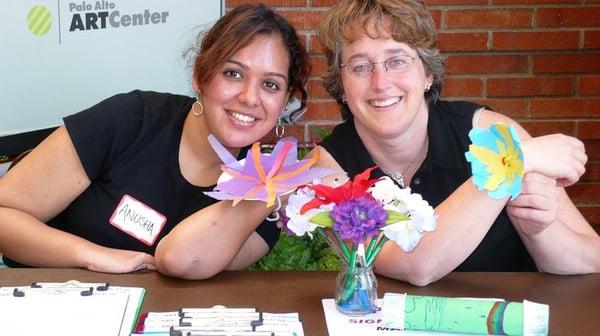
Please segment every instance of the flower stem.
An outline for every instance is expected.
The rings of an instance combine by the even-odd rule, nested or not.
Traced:
[[[368,253],[366,262],[366,266],[369,267],[374,262],[375,258],[381,249],[384,243],[388,241],[390,239],[383,235],[382,236],[378,241],[373,250]]]
[[[381,234],[376,237],[373,237],[370,241],[366,250],[365,259],[365,263],[367,262],[370,255],[371,255],[372,251],[376,244],[381,238]]]
[[[346,245],[335,230],[332,230],[334,236],[337,242],[347,261],[351,261],[351,255]]]

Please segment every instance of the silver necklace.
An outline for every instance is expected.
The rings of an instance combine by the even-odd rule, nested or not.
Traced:
[[[412,163],[403,171],[401,173],[400,171],[396,171],[392,172],[388,171],[378,164],[379,168],[383,172],[395,181],[401,188],[405,188],[404,181],[404,175],[408,170],[411,167]]]
[[[401,188],[405,188],[404,175],[413,165],[423,157],[423,152],[426,155],[427,150],[426,149],[428,145],[428,138],[423,145],[419,153],[416,158],[412,160],[406,168],[402,171],[389,171],[373,159],[374,163],[380,168],[380,170],[394,180]]]

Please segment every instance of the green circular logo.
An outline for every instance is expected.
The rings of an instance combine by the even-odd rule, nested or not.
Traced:
[[[28,18],[28,27],[31,32],[35,35],[40,36],[47,34],[51,27],[52,23],[52,19],[50,11],[44,6],[39,5],[34,7],[29,11]]]

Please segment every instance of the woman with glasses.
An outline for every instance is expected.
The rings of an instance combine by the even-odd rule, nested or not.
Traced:
[[[427,234],[413,252],[405,253],[394,243],[386,243],[376,262],[376,272],[410,282],[417,285],[425,285],[453,271],[539,271],[563,274],[600,272],[600,238],[570,200],[562,187],[575,183],[583,173],[587,159],[582,142],[562,134],[533,138],[512,119],[470,102],[450,102],[439,99],[444,71],[443,59],[436,46],[436,32],[433,19],[421,0],[345,0],[330,9],[322,19],[320,37],[328,58],[328,68],[323,77],[325,87],[340,105],[344,121],[319,146],[321,165],[342,171],[351,177],[376,164],[375,176],[388,175],[399,185],[422,195],[435,209],[438,219],[437,229]],[[498,199],[490,198],[485,190],[479,191],[473,183],[470,164],[464,158],[470,142],[468,132],[475,127],[486,129],[499,121],[515,127],[521,139],[525,160],[522,194],[510,201],[508,196]]]

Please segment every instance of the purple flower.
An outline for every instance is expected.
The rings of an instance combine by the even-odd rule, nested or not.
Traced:
[[[378,235],[380,229],[384,226],[388,216],[387,212],[383,208],[380,202],[375,199],[369,194],[353,199],[348,200],[336,205],[330,214],[334,220],[333,229],[345,240],[350,239],[357,244],[362,242],[369,237],[374,237]]]

